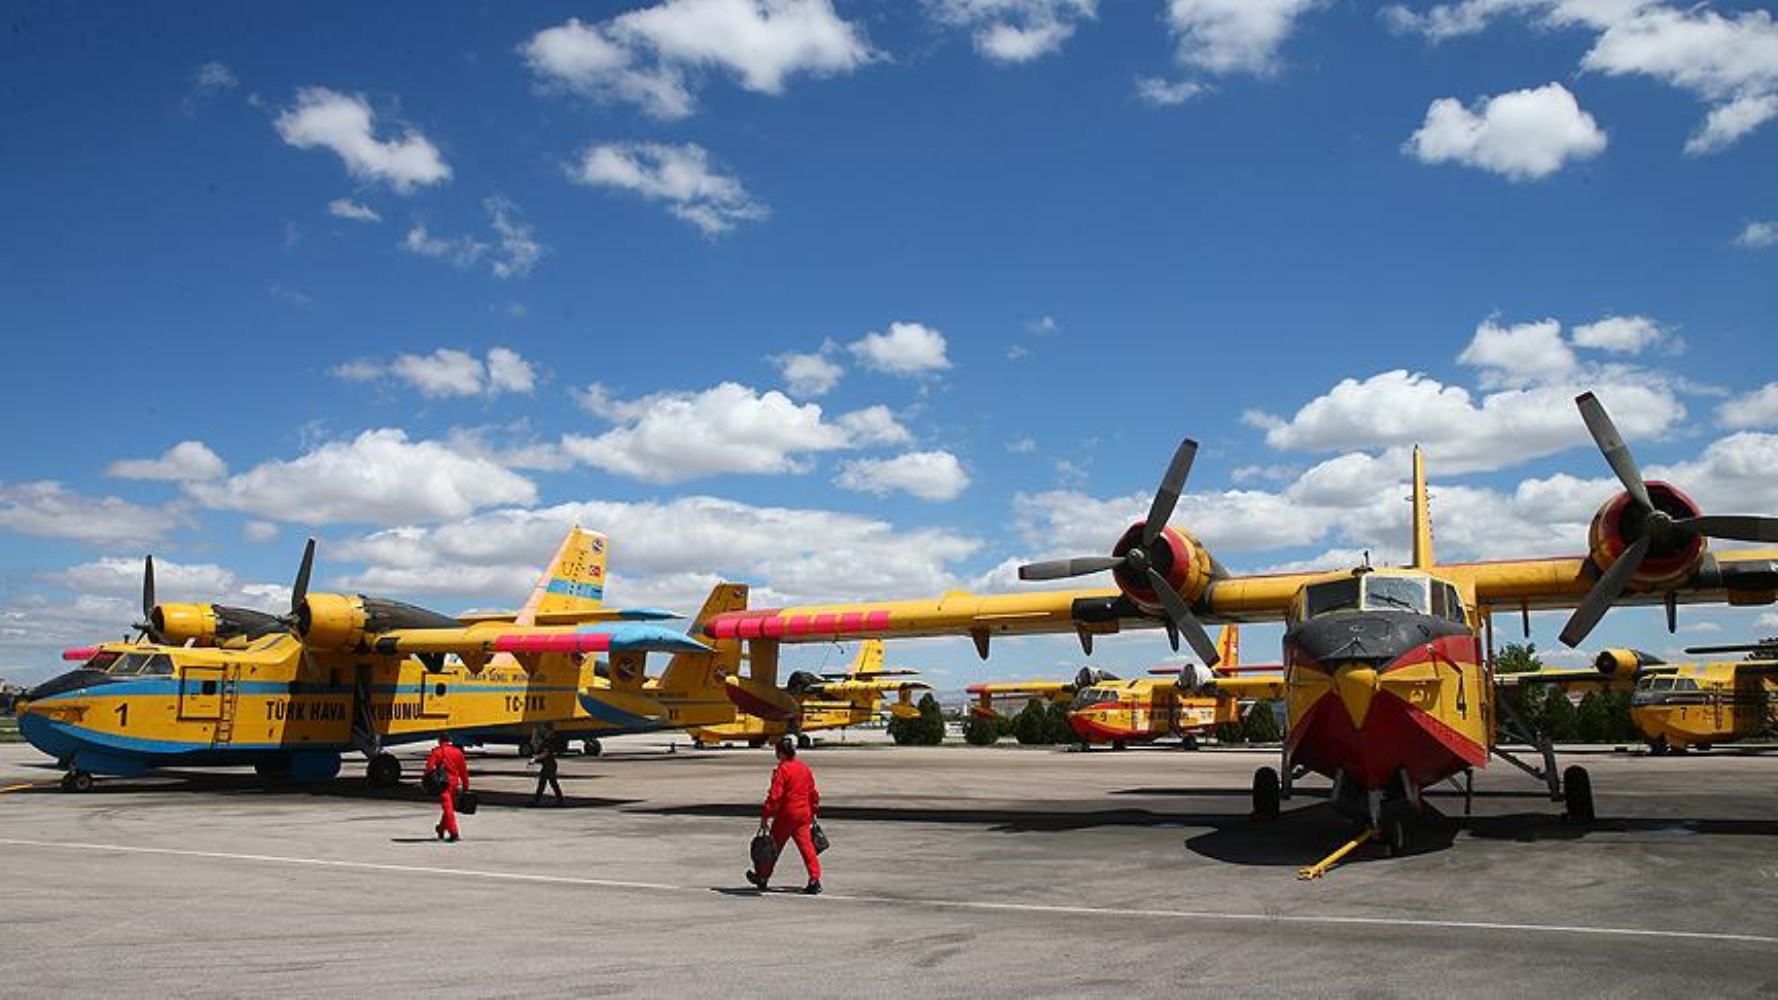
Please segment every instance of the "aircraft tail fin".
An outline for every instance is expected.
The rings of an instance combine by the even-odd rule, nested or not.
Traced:
[[[689,692],[699,690],[723,691],[725,678],[739,674],[741,655],[741,641],[737,639],[705,639],[715,649],[714,653],[682,653],[674,655],[660,677],[658,686],[661,691]],[[719,583],[714,586],[688,632],[696,637],[701,633],[703,624],[717,614],[747,609],[749,589],[747,584]]]
[[[539,616],[602,609],[609,541],[605,535],[575,526],[570,529],[515,621],[519,625],[535,625]]]
[[[871,639],[862,641],[853,662],[847,673],[853,677],[866,676],[882,673],[885,660],[884,642],[880,639]]]
[[[1413,537],[1412,566],[1419,569],[1431,569],[1434,565],[1433,540],[1426,480],[1424,457],[1420,448],[1417,444],[1413,451],[1413,486],[1412,505]]]
[[[1220,629],[1217,641],[1217,648],[1219,659],[1217,666],[1222,669],[1231,669],[1239,666],[1239,648],[1240,644],[1239,627],[1233,624],[1226,624]]]

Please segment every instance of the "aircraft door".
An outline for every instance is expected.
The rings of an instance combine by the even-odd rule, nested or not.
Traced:
[[[224,669],[220,667],[202,666],[190,666],[185,668],[181,680],[178,714],[181,719],[215,720],[221,716]]]
[[[421,687],[420,711],[423,716],[434,717],[449,715],[452,683],[455,678],[449,674],[428,672],[422,674]]]

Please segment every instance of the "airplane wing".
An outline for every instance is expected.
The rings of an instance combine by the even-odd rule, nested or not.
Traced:
[[[657,608],[590,608],[570,611],[547,611],[533,613],[534,623],[538,625],[571,625],[618,621],[654,621],[679,619],[685,617],[674,611]],[[487,622],[514,624],[520,615],[520,611],[470,611],[455,616],[467,624]]]
[[[367,644],[376,652],[386,654],[455,654],[469,662],[497,653],[526,654],[656,652],[679,653],[712,652],[710,647],[682,632],[647,623],[618,622],[575,626],[521,626],[495,622],[483,622],[459,628],[396,629],[365,637]]]
[[[1285,683],[1282,673],[1268,676],[1247,676],[1243,677],[1229,676],[1217,677],[1210,686],[1219,694],[1246,700],[1277,700],[1285,697]]]

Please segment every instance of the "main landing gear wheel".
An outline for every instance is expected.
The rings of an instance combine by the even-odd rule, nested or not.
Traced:
[[[762,737],[748,740],[748,747],[756,749],[763,748],[766,742]]]
[[[92,773],[80,770],[74,770],[66,773],[61,780],[60,785],[63,791],[78,792],[87,792],[93,787],[94,781]]]
[[[1111,748],[1115,751],[1123,751],[1127,749],[1127,743],[1123,740],[1113,740],[1111,743]]]
[[[397,758],[387,753],[379,753],[371,759],[367,768],[367,781],[372,788],[389,788],[397,786],[401,779],[401,764]]]
[[[1592,824],[1596,817],[1589,774],[1583,766],[1569,766],[1563,773],[1563,792],[1567,819],[1572,822],[1583,824]]]
[[[515,749],[518,757],[525,758],[535,757],[536,749],[535,745],[528,739],[518,743]]]
[[[1195,735],[1188,734],[1182,737],[1179,747],[1180,750],[1189,751],[1194,751],[1199,749],[1198,741]]]
[[[804,750],[811,749],[813,744],[811,739],[807,734],[798,733],[796,739],[796,745],[799,750]]]
[[[583,752],[585,756],[599,757],[602,753],[602,745],[599,739],[593,738],[583,741]]]
[[[1399,857],[1406,853],[1408,840],[1406,822],[1399,818],[1384,818],[1379,834],[1389,857]]]
[[[1252,784],[1253,809],[1251,818],[1257,821],[1274,821],[1279,818],[1281,811],[1280,781],[1277,771],[1269,767],[1263,767],[1256,770]]]

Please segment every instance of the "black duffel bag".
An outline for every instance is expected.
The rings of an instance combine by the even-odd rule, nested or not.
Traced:
[[[477,793],[467,789],[459,789],[454,792],[454,805],[457,812],[471,816],[477,812],[479,805]]]

